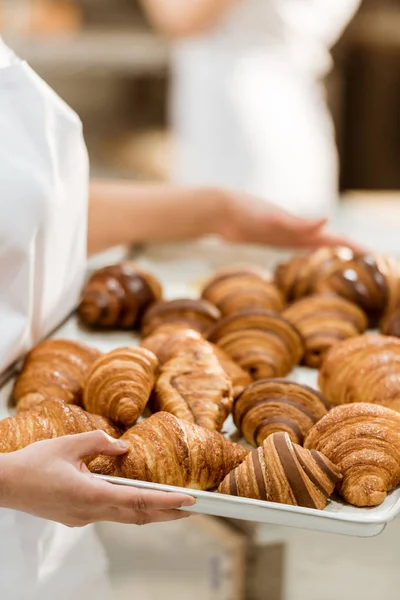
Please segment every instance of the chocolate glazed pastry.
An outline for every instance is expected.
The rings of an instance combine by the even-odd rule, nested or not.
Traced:
[[[183,299],[177,299],[170,301],[161,301],[154,304],[145,314],[142,323],[142,337],[147,337],[153,333],[162,326],[166,325],[181,326],[195,330],[206,336],[208,332],[219,319],[221,315],[219,310],[212,304],[205,300]]]
[[[294,302],[282,315],[295,325],[303,336],[305,347],[303,363],[312,368],[319,368],[323,359],[330,347],[342,340],[357,336],[366,330],[368,323],[365,313],[356,305],[336,295],[314,295]]]
[[[238,267],[223,270],[217,273],[205,286],[202,292],[202,298],[214,303],[224,316],[232,314],[247,308],[259,308],[279,312],[283,309],[284,305],[283,297],[277,286],[272,282],[270,274],[266,271],[252,267]]]
[[[32,349],[25,359],[21,373],[16,381],[13,391],[13,399],[16,404],[18,412],[28,410],[38,405],[45,400],[53,399],[62,400],[70,404],[80,404],[82,400],[82,394],[89,370],[101,354],[98,350],[74,341],[61,339],[49,339],[39,344]]]
[[[320,452],[307,450],[293,443],[287,433],[279,432],[271,435],[264,441],[263,446],[252,451],[242,463],[224,479],[218,489],[219,493],[315,509],[323,509],[341,477],[339,470]]]
[[[280,315],[259,309],[246,309],[235,314],[224,318],[211,330],[208,339],[223,350],[240,366],[251,375],[254,380],[286,376],[300,361],[303,355],[303,340],[297,329],[288,321]]]
[[[365,402],[384,405],[400,412],[400,339],[378,335],[369,335],[350,339],[339,343],[330,349],[324,361],[319,374],[319,387],[329,401],[334,405],[356,402]]]
[[[100,456],[91,463],[89,468],[93,473],[116,476],[162,484],[202,490],[214,489],[226,475],[246,458],[248,450],[227,440],[220,434],[178,419],[170,413],[160,412],[131,428],[120,438],[129,444],[130,448],[124,456],[114,457]]]
[[[325,398],[319,393],[308,386],[280,379],[273,380],[261,380],[253,383],[246,387],[240,395],[234,400],[233,417],[235,424],[241,433],[249,443],[255,446],[261,446],[264,440],[271,434],[281,431],[286,432],[294,443],[303,444],[305,437],[309,431],[328,411],[331,407]]]
[[[400,484],[400,414],[385,407],[362,403],[339,406],[331,411],[309,431],[304,447],[322,452],[341,470],[343,477],[338,486],[338,491],[347,502],[359,507],[380,505],[384,500],[388,492]]]
[[[165,360],[151,397],[151,407],[153,411],[167,411],[179,418],[209,429],[220,431],[226,418],[232,409],[233,398],[231,381],[221,365],[211,345],[201,337],[199,333],[191,330],[182,330],[176,332],[165,344]]]
[[[88,325],[103,328],[132,329],[138,326],[145,310],[156,301],[162,299],[162,289],[157,280],[150,274],[130,262],[124,262],[120,264],[108,266],[97,271],[91,276],[83,291],[78,313],[82,321]]]

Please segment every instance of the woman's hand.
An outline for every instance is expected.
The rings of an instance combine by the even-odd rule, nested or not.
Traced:
[[[81,527],[93,522],[106,521],[140,525],[183,518],[191,514],[176,509],[195,505],[194,498],[181,494],[156,492],[115,485],[96,478],[89,472],[83,461],[85,457],[100,454],[111,456],[124,454],[127,450],[126,444],[108,437],[102,430],[88,433],[39,442],[13,453],[0,455],[0,507],[18,510],[72,527]]]

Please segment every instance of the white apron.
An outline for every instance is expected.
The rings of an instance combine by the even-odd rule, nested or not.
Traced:
[[[34,344],[46,335],[66,317],[76,304],[83,279],[86,257],[86,229],[88,186],[88,160],[79,119],[26,64],[20,61],[5,47],[0,38],[0,327],[0,373]],[[0,598],[6,600],[83,600],[90,597],[103,600],[109,599],[105,555],[91,528],[71,529],[24,514],[0,509]],[[0,415],[6,416],[5,402]]]
[[[361,0],[238,0],[236,4],[211,31],[192,39],[177,43],[173,54],[174,82],[172,90],[171,117],[178,143],[175,179],[185,185],[217,185],[235,188],[273,201],[290,210],[304,215],[329,213],[335,203],[338,191],[338,162],[332,121],[327,106],[322,80],[331,67],[330,49],[354,14]]]

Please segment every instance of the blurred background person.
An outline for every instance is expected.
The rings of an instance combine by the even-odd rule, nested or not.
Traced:
[[[272,200],[282,207],[303,215],[328,215],[334,206],[338,195],[339,171],[334,129],[326,99],[323,80],[332,66],[330,51],[359,7],[361,0],[190,0],[141,0],[149,17],[158,30],[174,40],[172,70],[173,75],[170,105],[172,126],[178,140],[178,150],[173,175],[179,183],[228,186]]]

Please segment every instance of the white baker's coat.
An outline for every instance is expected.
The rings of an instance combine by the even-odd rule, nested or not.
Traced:
[[[23,62],[19,61],[0,39],[0,364],[0,373],[34,344],[38,342],[66,317],[76,304],[83,280],[86,258],[86,233],[88,186],[88,160],[80,121],[73,111]],[[13,511],[0,509],[0,598],[6,600],[83,600],[90,598],[109,600],[106,558],[92,528],[72,529]],[[2,417],[6,415],[5,402],[0,411]]]
[[[173,67],[174,79],[172,88],[171,117],[179,147],[174,177],[182,184],[220,185],[235,188],[264,197],[300,214],[323,214],[330,211],[336,200],[338,188],[338,162],[332,121],[327,107],[322,80],[331,68],[330,50],[358,8],[361,0],[239,0],[213,29],[200,36],[177,43],[173,53]]]

